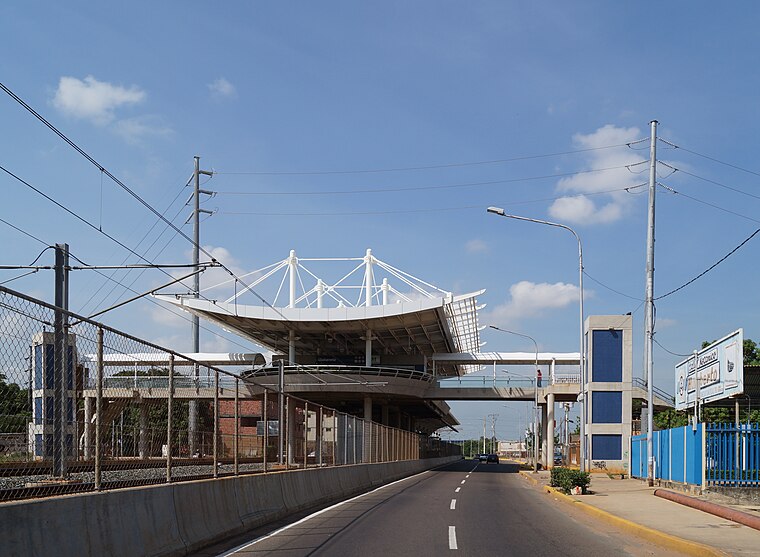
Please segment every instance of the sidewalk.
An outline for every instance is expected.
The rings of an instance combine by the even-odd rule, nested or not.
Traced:
[[[592,474],[590,494],[579,496],[564,495],[548,487],[550,476],[548,471],[533,472],[521,471],[521,475],[549,492],[549,496],[564,504],[573,504],[598,518],[655,543],[692,555],[732,555],[739,556],[758,555],[760,551],[760,531],[687,506],[654,496],[653,491],[660,488],[649,488],[645,482],[635,479],[612,479],[604,474]],[[757,508],[736,505],[728,507],[760,516]]]

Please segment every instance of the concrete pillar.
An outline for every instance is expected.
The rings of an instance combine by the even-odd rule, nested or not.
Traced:
[[[372,421],[372,398],[369,396],[364,396],[364,407],[363,416],[364,420],[368,421]]]
[[[84,437],[83,456],[86,461],[92,458],[92,419],[93,397],[86,397],[84,401]]]
[[[369,367],[372,366],[372,330],[368,329],[366,332],[365,343],[365,366]]]
[[[547,393],[547,437],[546,435],[547,443],[547,468],[550,469],[553,467],[554,457],[554,424],[555,420],[554,413],[554,393]]]
[[[140,413],[139,418],[139,457],[144,460],[148,455],[148,406],[145,401],[141,401],[139,408]]]
[[[548,443],[549,429],[547,415],[547,404],[540,405],[541,415],[541,424],[540,426],[543,437],[541,444],[541,449],[542,453],[540,461],[545,470],[547,468],[549,459],[547,454],[548,448]]]
[[[294,365],[296,361],[295,337],[295,331],[291,330],[289,332],[289,346],[288,365]]]
[[[386,403],[381,406],[381,423],[386,426],[390,425],[389,424],[389,407]]]

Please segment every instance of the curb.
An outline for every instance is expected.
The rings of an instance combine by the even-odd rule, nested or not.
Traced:
[[[626,532],[647,540],[660,546],[694,556],[717,557],[726,557],[727,554],[713,547],[688,540],[647,527],[617,516],[576,499],[559,491],[552,487],[543,485],[542,490],[554,496],[561,501],[572,504],[587,513],[603,520]],[[520,474],[534,484],[538,485],[538,480],[520,472]]]

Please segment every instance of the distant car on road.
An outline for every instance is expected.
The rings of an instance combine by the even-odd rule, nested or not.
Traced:
[[[480,454],[475,454],[473,458],[473,460],[475,460],[479,461],[480,459]]]
[[[489,463],[499,463],[499,456],[496,454],[488,454],[486,458],[486,462]]]
[[[480,454],[479,457],[480,462],[487,462],[488,456],[487,454]]]

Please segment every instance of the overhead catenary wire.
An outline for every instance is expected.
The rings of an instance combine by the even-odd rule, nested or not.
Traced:
[[[501,164],[513,162],[540,159],[610,149],[630,146],[647,140],[641,139],[635,141],[624,143],[542,154],[519,156],[500,159],[431,165],[367,169],[362,169],[310,171],[214,171],[215,174],[224,175],[269,175],[273,176],[316,175],[357,174],[384,173],[454,168],[463,167]]]
[[[672,174],[679,171],[682,174],[690,176],[697,179],[743,195],[760,200],[760,195],[753,194],[735,187],[713,180],[665,163],[660,163],[663,165],[673,170]]]
[[[198,245],[186,234],[164,216],[144,199],[86,152],[5,85],[0,81],[0,88],[77,152],[95,166],[115,183],[146,208],[180,235],[212,260],[217,261],[214,256],[202,246]],[[282,313],[253,289],[249,289],[261,302],[275,311],[283,317]],[[222,268],[232,276],[236,277],[235,273],[221,261]],[[108,235],[112,240],[144,259],[110,235]],[[78,218],[97,230],[99,229],[77,215]],[[56,202],[62,208],[73,214],[73,212]],[[245,282],[239,281],[245,286]]]

